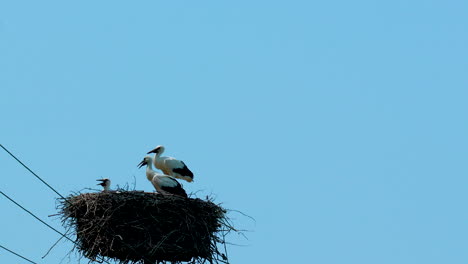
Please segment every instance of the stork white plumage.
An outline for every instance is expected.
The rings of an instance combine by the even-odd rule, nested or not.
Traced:
[[[156,153],[153,160],[155,167],[161,170],[166,174],[177,178],[185,180],[192,183],[194,177],[193,173],[188,168],[184,162],[180,160],[170,157],[161,156],[165,149],[161,144],[146,154]]]
[[[105,189],[102,191],[109,191],[110,189],[111,182],[110,179],[106,178],[104,179],[99,179],[96,181],[100,181],[102,182],[96,185],[100,185]]]
[[[152,169],[153,158],[147,155],[143,160],[138,166],[140,168],[145,165],[147,166],[146,170],[146,174],[147,178],[152,184],[155,188],[157,192],[166,195],[176,195],[184,197],[188,197],[185,191],[177,180],[170,176],[162,174],[158,174],[157,172]]]

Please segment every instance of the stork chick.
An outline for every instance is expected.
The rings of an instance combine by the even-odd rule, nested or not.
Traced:
[[[175,195],[184,197],[188,197],[185,191],[177,180],[170,176],[162,174],[158,174],[157,172],[152,169],[153,158],[147,155],[143,160],[138,166],[140,168],[145,165],[147,166],[146,170],[146,174],[147,178],[152,184],[158,193],[165,195]]]
[[[146,154],[156,153],[155,154],[153,161],[155,167],[163,171],[164,174],[188,181],[188,182],[192,182],[194,177],[193,173],[188,168],[184,162],[180,160],[170,157],[161,156],[165,149],[161,144]]]
[[[111,182],[110,179],[106,178],[104,179],[99,179],[96,181],[100,181],[102,182],[96,185],[100,185],[105,189],[102,191],[109,191],[110,189]]]

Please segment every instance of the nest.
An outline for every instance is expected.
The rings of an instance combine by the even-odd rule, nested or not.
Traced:
[[[72,234],[76,235],[75,247],[81,255],[93,261],[107,262],[106,257],[123,264],[132,263],[152,263],[167,262],[178,263],[182,262],[201,263],[227,263],[226,252],[221,254],[218,248],[221,244],[226,250],[224,238],[227,231],[234,230],[225,215],[227,211],[209,199],[206,200],[173,196],[166,196],[138,191],[116,191],[111,192],[85,193],[70,196],[60,201],[59,206],[63,224]]]

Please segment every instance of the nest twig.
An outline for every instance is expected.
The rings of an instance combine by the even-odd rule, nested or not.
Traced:
[[[76,236],[76,248],[81,255],[93,261],[109,258],[122,264],[133,263],[142,263],[146,264],[166,262],[177,263],[183,262],[198,263],[228,263],[226,252],[221,253],[218,247],[225,249],[225,235],[231,231],[235,231],[226,216],[226,210],[219,205],[214,204],[210,199],[204,200],[197,198],[186,198],[175,196],[166,196],[138,191],[122,191],[75,194],[59,200],[59,208],[63,225]]]

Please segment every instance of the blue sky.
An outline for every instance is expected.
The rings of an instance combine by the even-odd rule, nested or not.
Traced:
[[[468,259],[466,193],[467,157],[468,38],[467,1],[203,1],[47,1],[0,1],[0,92],[1,142],[64,195],[95,185],[98,177],[110,177],[114,184],[136,183],[136,189],[149,191],[153,188],[137,165],[148,151],[161,143],[165,146],[167,155],[183,159],[195,173],[195,182],[183,184],[187,191],[213,195],[228,208],[239,210],[255,218],[256,222],[237,214],[231,215],[238,228],[248,229],[248,240],[232,235],[230,241],[244,246],[229,246],[231,263],[282,263],[295,261],[326,264],[351,263],[367,264],[376,263],[465,263]],[[0,243],[40,263],[60,263],[73,244],[63,241],[44,260],[40,259],[59,236],[0,196],[2,210]],[[1,190],[62,231],[60,221],[47,216],[55,213],[55,195],[5,153],[0,153]],[[0,250],[0,263],[23,263],[16,257]],[[73,255],[62,263],[77,263],[77,257]]]

